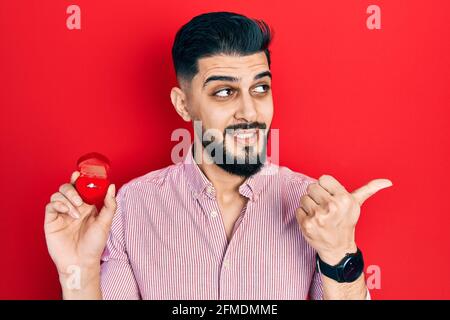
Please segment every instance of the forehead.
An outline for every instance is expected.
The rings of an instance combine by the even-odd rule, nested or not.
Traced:
[[[268,62],[264,52],[259,52],[257,53],[245,56],[229,55],[222,54],[209,57],[202,58],[198,60],[198,72],[194,78],[199,78],[200,80],[204,80],[209,76],[214,74],[239,76],[243,78],[248,77],[253,77],[254,73],[262,71],[269,70]]]

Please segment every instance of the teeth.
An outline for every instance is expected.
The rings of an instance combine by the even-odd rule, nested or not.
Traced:
[[[241,139],[245,139],[254,137],[256,135],[254,134],[237,134],[236,136]]]
[[[256,130],[238,130],[234,133],[234,137],[235,136],[241,139],[245,139],[254,137],[256,134],[257,133]]]

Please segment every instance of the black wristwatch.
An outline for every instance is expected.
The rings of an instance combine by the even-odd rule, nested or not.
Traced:
[[[354,281],[358,279],[363,272],[364,268],[364,263],[362,253],[359,248],[358,248],[356,253],[347,253],[346,255],[337,265],[333,266],[330,265],[321,260],[318,254],[316,256],[317,265],[319,272],[328,277],[340,283],[349,283]]]

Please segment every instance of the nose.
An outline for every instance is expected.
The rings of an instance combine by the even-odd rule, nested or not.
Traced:
[[[256,121],[257,117],[257,112],[256,103],[253,98],[250,94],[243,94],[239,102],[239,107],[235,114],[235,117],[239,120],[244,120],[247,122],[252,122]]]

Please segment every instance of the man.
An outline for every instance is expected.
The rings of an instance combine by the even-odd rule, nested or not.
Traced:
[[[375,192],[393,184],[387,179],[378,179],[350,193],[333,177],[324,174],[318,180],[266,162],[266,142],[273,115],[269,47],[271,36],[267,24],[234,13],[216,12],[197,16],[179,30],[175,38],[172,53],[179,86],[172,89],[170,96],[177,113],[186,121],[201,123],[201,131],[196,130],[194,142],[183,162],[152,172],[128,182],[119,190],[116,202],[114,184],[109,187],[104,206],[98,215],[94,206],[83,203],[73,186],[79,174],[75,171],[69,183],[62,185],[46,207],[45,230],[49,252],[57,267],[65,299],[304,299],[365,299],[369,297],[364,278],[362,254],[355,243],[355,228],[362,203]],[[71,281],[73,270],[79,270],[80,282],[76,287]]]

